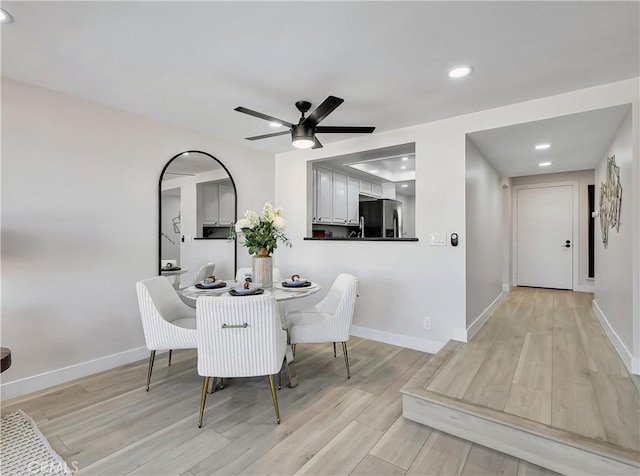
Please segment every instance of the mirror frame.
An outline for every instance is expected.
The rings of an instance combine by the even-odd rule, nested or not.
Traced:
[[[158,275],[161,275],[162,249],[162,182],[166,169],[170,166],[172,162],[186,153],[197,153],[205,155],[209,157],[220,165],[227,174],[232,184],[235,196],[234,201],[234,226],[237,221],[238,205],[238,197],[236,184],[231,174],[225,165],[218,159],[212,155],[206,152],[198,150],[186,150],[175,155],[166,163],[161,172],[158,181],[158,264]],[[234,276],[238,269],[237,260],[237,238],[234,238]],[[184,239],[184,237],[181,233],[181,243]]]

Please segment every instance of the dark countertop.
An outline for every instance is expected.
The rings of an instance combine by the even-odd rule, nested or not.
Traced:
[[[417,242],[419,238],[397,238],[375,237],[368,237],[360,238],[354,237],[350,238],[344,237],[333,237],[329,238],[313,237],[304,237],[303,240],[322,241],[373,241],[396,242]]]

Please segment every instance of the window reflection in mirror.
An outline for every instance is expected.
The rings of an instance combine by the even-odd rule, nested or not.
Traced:
[[[215,276],[235,276],[236,252],[235,242],[228,240],[230,229],[236,219],[236,193],[234,181],[224,166],[214,156],[198,151],[188,151],[174,157],[165,167],[160,179],[160,274],[170,275],[177,287],[184,287],[191,284],[200,267],[210,262],[216,263]],[[172,272],[167,270],[163,263],[169,263],[180,270]]]
[[[319,238],[416,238],[415,231],[415,142],[343,155],[312,162],[311,167],[313,190],[311,221],[312,236]]]

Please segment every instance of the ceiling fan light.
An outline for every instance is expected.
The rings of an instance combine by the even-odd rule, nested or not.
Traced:
[[[300,139],[295,139],[292,141],[292,145],[297,148],[300,149],[307,149],[312,147],[315,143],[315,141],[307,138],[298,138]]]
[[[302,149],[307,149],[313,147],[315,143],[315,132],[314,128],[308,127],[304,125],[299,125],[292,127],[291,133],[292,135],[292,145],[297,148]]]

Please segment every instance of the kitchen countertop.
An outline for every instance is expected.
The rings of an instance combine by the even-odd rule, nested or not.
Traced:
[[[362,237],[364,238],[353,237],[349,238],[345,237],[332,237],[328,238],[320,237],[304,237],[303,240],[324,241],[374,241],[397,242],[417,242],[419,238],[398,238],[376,237]]]

